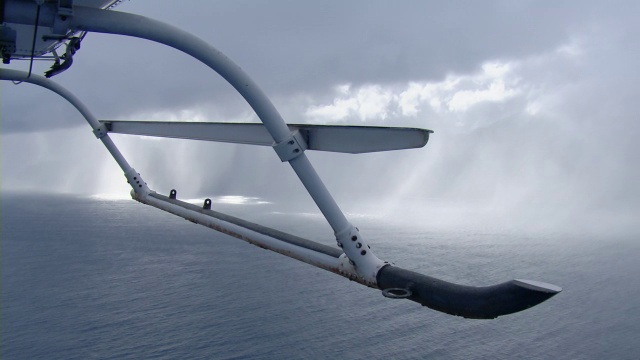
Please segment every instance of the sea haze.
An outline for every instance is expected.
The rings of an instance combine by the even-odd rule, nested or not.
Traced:
[[[401,359],[517,359],[637,359],[640,352],[640,279],[640,245],[634,235],[574,235],[567,233],[486,232],[472,228],[430,229],[417,226],[407,229],[382,218],[353,213],[351,217],[380,257],[406,268],[464,284],[485,285],[516,278],[541,280],[563,286],[564,292],[534,308],[494,320],[469,320],[438,313],[409,301],[385,299],[378,292],[327,272],[250,245],[131,200],[115,201],[67,196],[35,196],[2,194],[2,359],[178,359],[288,359],[292,358]],[[258,201],[214,202],[219,210],[331,245],[335,243],[329,228],[318,214],[284,211],[277,204]]]

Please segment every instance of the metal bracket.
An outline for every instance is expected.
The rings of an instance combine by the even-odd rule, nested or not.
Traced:
[[[73,16],[73,0],[58,0],[58,15],[63,16]]]
[[[69,29],[70,21],[74,14],[73,7],[73,0],[59,0],[58,3],[57,13],[52,27],[51,29],[54,34],[66,35]]]
[[[140,175],[134,168],[131,168],[124,174],[132,188],[134,192],[139,193],[146,195],[152,191],[148,187],[146,182],[144,182]]]
[[[273,144],[272,146],[280,158],[282,162],[290,161],[303,154],[303,153],[308,147],[308,146],[302,134],[297,130],[291,133],[290,137],[278,143]]]
[[[4,25],[0,27],[0,51],[2,58],[4,64],[9,64],[12,55],[16,50],[16,31],[9,27]]]
[[[366,242],[359,233],[358,229],[351,225],[351,226],[336,234],[336,239],[343,249],[345,257],[348,257],[350,263],[355,269],[357,273],[365,282],[369,286],[376,287],[376,277],[378,270],[387,264],[375,256],[371,250],[370,246]]]
[[[211,210],[211,207],[212,203],[211,199],[207,198],[207,200],[206,198],[203,205],[203,209],[207,210]]]
[[[366,281],[360,277],[356,269],[353,261],[349,259],[347,255],[343,253],[338,259],[338,268],[341,275],[353,281],[359,280],[359,282],[363,283]]]
[[[70,17],[64,16],[56,16],[52,27],[51,28],[52,33],[62,35],[66,35],[69,29],[70,20],[69,22]]]
[[[108,131],[108,129],[106,125],[105,124],[101,124],[101,125],[93,130],[93,132],[96,137],[96,138],[100,139],[107,135]]]

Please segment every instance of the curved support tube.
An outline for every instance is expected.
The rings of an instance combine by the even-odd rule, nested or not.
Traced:
[[[291,133],[280,114],[259,86],[233,61],[217,49],[193,34],[157,20],[138,15],[115,11],[74,6],[74,15],[70,20],[70,29],[92,32],[116,34],[141,38],[164,44],[187,54],[200,61],[218,73],[244,97],[262,121],[276,142],[280,142],[288,138]]]
[[[93,129],[94,133],[98,134],[103,126],[84,104],[75,95],[59,84],[42,76],[21,71],[9,69],[4,69],[0,68],[0,80],[8,80],[25,82],[40,86],[50,90],[56,93],[65,99],[79,111]],[[99,137],[102,142],[121,168],[133,189],[137,192],[141,191],[146,194],[150,191],[140,176],[130,165],[108,135],[104,133]]]
[[[30,74],[26,72],[17,70],[0,68],[0,80],[7,80],[25,82],[40,86],[50,90],[56,93],[65,99],[78,110],[94,130],[100,128],[102,125],[86,106],[75,95],[65,88],[57,83],[42,76],[34,74]]]
[[[562,289],[557,286],[541,282],[526,280],[513,280],[492,286],[478,287],[459,285],[386,264],[377,274],[377,281],[379,289],[405,289],[410,294],[407,298],[429,308],[452,315],[476,319],[490,319],[528,309],[546,300],[559,293]]]
[[[72,30],[126,35],[146,39],[167,45],[192,56],[218,73],[242,95],[264,124],[276,144],[290,139],[291,132],[279,113],[265,94],[253,80],[234,62],[210,44],[190,33],[159,21],[137,15],[120,12],[88,8],[77,6],[74,10],[74,16],[70,20],[70,26]],[[300,155],[287,160],[334,231],[338,241],[344,245],[343,250],[355,265],[359,274],[371,284],[375,285],[375,274],[384,263],[375,256],[359,232],[346,218],[312,166],[303,150]],[[361,246],[367,250],[356,248],[357,243],[340,238],[346,236],[350,239],[357,238]]]

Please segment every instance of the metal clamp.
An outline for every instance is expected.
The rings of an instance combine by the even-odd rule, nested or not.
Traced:
[[[93,130],[93,132],[96,137],[96,138],[100,139],[107,135],[108,131],[108,129],[106,125],[105,124],[101,124],[101,125]]]
[[[125,177],[127,178],[128,182],[136,193],[146,195],[150,193],[151,191],[140,175],[134,168],[130,168],[129,170],[124,173]]]
[[[298,130],[292,132],[289,138],[281,142],[276,143],[272,146],[280,158],[282,162],[290,161],[301,155],[308,147],[306,142],[303,136]]]
[[[375,286],[377,281],[376,279],[377,273],[386,263],[373,254],[370,247],[363,238],[356,227],[351,225],[336,235],[336,240],[340,243],[345,255],[349,258],[349,262],[355,269],[357,273],[365,282],[368,286]]]
[[[51,28],[53,34],[66,35],[69,30],[70,20],[74,16],[73,5],[74,7],[73,0],[59,0],[58,3],[56,16],[55,16],[53,25]]]
[[[58,0],[58,15],[63,16],[73,16],[73,9],[74,3],[73,5],[74,0]]]

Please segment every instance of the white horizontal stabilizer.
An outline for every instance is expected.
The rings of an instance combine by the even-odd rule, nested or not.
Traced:
[[[368,126],[344,126],[322,125],[288,124],[289,129],[293,131],[298,130],[307,141],[308,149],[313,150],[346,153],[364,153],[424,147],[427,144],[431,130],[412,128],[380,127]],[[263,124],[251,123],[176,122],[119,121],[101,120],[106,126],[109,132],[115,133],[148,136],[212,141],[245,144],[269,146],[273,146],[273,139]]]

